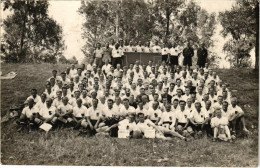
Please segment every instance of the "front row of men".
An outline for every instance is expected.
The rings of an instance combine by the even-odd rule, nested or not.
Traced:
[[[234,132],[236,121],[241,120],[243,125],[244,125],[243,111],[236,105],[237,101],[235,97],[231,99],[231,106],[233,107],[228,108],[228,103],[224,101],[222,107],[211,107],[211,102],[207,100],[203,108],[200,102],[195,102],[193,107],[190,109],[184,100],[176,101],[177,103],[173,105],[166,103],[162,105],[157,101],[153,101],[148,110],[144,110],[144,101],[137,102],[138,108],[136,109],[129,105],[129,99],[123,99],[123,103],[120,110],[116,108],[112,99],[108,99],[105,103],[93,97],[91,101],[92,105],[87,108],[84,104],[82,99],[80,98],[75,99],[75,104],[73,107],[67,97],[59,97],[53,100],[47,97],[46,93],[42,93],[39,101],[35,104],[35,98],[30,98],[26,100],[27,105],[23,110],[19,120],[19,124],[29,125],[29,132],[34,126],[39,126],[44,123],[48,123],[54,126],[58,126],[63,125],[68,126],[72,126],[76,129],[81,128],[82,132],[92,135],[97,133],[109,135],[113,137],[119,137],[123,134],[129,134],[128,136],[137,138],[142,136],[147,137],[151,137],[169,140],[173,136],[186,140],[191,136],[199,136],[206,132],[209,135],[213,135],[213,142],[217,138],[232,141],[229,126]]]

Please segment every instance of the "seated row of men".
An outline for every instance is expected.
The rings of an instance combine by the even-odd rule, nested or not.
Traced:
[[[92,132],[110,132],[111,135],[116,136],[126,119],[130,120],[138,125],[143,125],[142,116],[145,120],[145,123],[150,123],[148,128],[153,127],[159,134],[157,136],[162,138],[164,134],[169,134],[183,138],[188,134],[195,132],[205,131],[211,133],[210,125],[219,128],[219,123],[224,124],[224,131],[228,139],[231,137],[228,128],[232,128],[232,134],[235,135],[236,127],[236,122],[241,122],[244,131],[248,132],[245,126],[244,113],[242,109],[237,105],[237,99],[233,97],[227,88],[211,69],[205,69],[191,70],[184,67],[177,67],[165,72],[165,65],[157,66],[152,66],[155,70],[148,73],[147,66],[139,66],[137,62],[133,67],[133,71],[127,71],[132,68],[119,68],[119,75],[113,75],[100,71],[101,75],[96,75],[94,70],[92,71],[87,70],[84,65],[77,69],[77,75],[71,73],[71,69],[65,73],[61,73],[61,77],[57,76],[57,71],[53,71],[53,76],[47,81],[45,92],[38,97],[36,89],[32,89],[32,94],[26,101],[29,105],[24,108],[21,117],[21,121],[27,118],[30,124],[28,125],[39,124],[46,122],[54,124],[60,123],[74,123],[76,128],[81,127]],[[138,68],[134,71],[137,66],[143,74],[149,73],[150,79],[137,77],[137,83],[134,82],[135,73],[139,73]],[[196,76],[196,71],[199,71],[200,77]],[[138,130],[142,132],[141,128],[135,128],[132,130]],[[183,76],[177,78],[180,73]],[[136,120],[130,119],[136,116]],[[187,78],[185,74],[191,75]],[[216,139],[217,133],[213,135]],[[90,67],[95,69],[95,65]],[[154,72],[159,73],[154,76]],[[125,76],[126,80],[122,80]],[[217,114],[220,110],[221,114]],[[171,79],[168,83],[168,78]],[[158,78],[162,75],[164,77]]]

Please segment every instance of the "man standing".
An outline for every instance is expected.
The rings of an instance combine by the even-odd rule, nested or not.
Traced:
[[[187,46],[188,47],[184,48],[183,53],[184,58],[183,65],[186,66],[188,65],[189,67],[192,66],[192,58],[194,55],[194,50],[191,46],[189,41],[187,44]]]
[[[112,51],[112,64],[115,68],[117,64],[123,65],[122,64],[122,50],[119,49],[119,45],[118,42],[115,46],[115,47]]]
[[[102,61],[103,53],[103,49],[101,48],[101,44],[99,43],[97,43],[97,47],[94,52],[94,57],[96,61],[96,64],[98,67],[102,67]]]
[[[105,62],[106,64],[106,60],[109,64],[111,62],[112,48],[110,48],[109,43],[108,41],[106,44],[106,45],[103,50],[103,59],[102,57],[103,64],[103,66]]]
[[[197,64],[200,68],[203,67],[204,69],[205,66],[208,54],[208,52],[206,48],[205,49],[205,44],[203,43],[201,47],[197,50],[197,55],[198,57]]]

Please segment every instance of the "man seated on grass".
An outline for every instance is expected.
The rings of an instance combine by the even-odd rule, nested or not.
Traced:
[[[58,120],[64,124],[71,123],[73,121],[72,116],[72,111],[73,113],[72,109],[73,107],[69,104],[68,103],[68,99],[67,97],[63,97],[62,100],[62,104],[58,106],[58,108],[56,110],[56,115],[58,118]]]
[[[82,126],[83,126],[84,132],[88,131],[90,136],[96,134],[96,130],[98,129],[99,123],[102,116],[102,108],[101,110],[98,106],[98,99],[94,98],[92,100],[92,105],[85,113],[85,118],[82,120],[81,125]]]
[[[147,114],[147,118],[151,120],[155,125],[159,125],[158,124],[161,118],[162,113],[160,109],[159,108],[159,103],[158,101],[155,101],[152,103],[152,107],[148,109],[150,110],[146,111],[148,112]]]
[[[140,133],[145,134],[145,132],[150,130],[151,131],[155,131],[155,138],[166,140],[170,140],[172,138],[168,137],[165,137],[165,135],[169,135],[178,137],[182,139],[186,139],[186,138],[182,136],[173,130],[170,130],[170,129],[163,126],[157,126],[149,119],[145,119],[145,117],[143,113],[138,113],[137,116],[138,118],[137,129],[136,133],[137,132],[139,131]],[[138,133],[137,134],[138,136]]]
[[[34,100],[31,98],[27,100],[27,102],[28,106],[23,109],[19,120],[17,123],[22,125],[23,126],[29,125],[29,132],[31,132],[31,129],[34,124],[34,120],[36,116],[37,112],[38,114],[38,110],[39,109],[35,108],[34,104]],[[17,131],[21,131],[24,127],[22,127]]]
[[[52,99],[48,98],[46,100],[46,105],[40,109],[39,110],[39,115],[35,118],[35,122],[40,125],[43,123],[48,123],[54,125],[56,123],[57,119],[57,117],[55,117],[55,113],[56,109],[53,105],[52,107]]]
[[[174,111],[172,111],[171,106],[171,104],[166,104],[165,109],[165,110],[162,114],[160,122],[157,124],[160,126],[162,126],[171,130],[175,130],[176,119],[176,115]]]
[[[211,120],[211,128],[212,128],[214,133],[213,142],[215,142],[217,138],[218,138],[225,141],[229,140],[229,142],[232,142],[230,131],[228,125],[229,122],[227,117],[222,116],[222,114],[221,109],[217,107],[215,110],[215,112],[216,116]]]
[[[201,104],[200,102],[196,102],[195,105],[195,110],[193,112],[193,116],[190,120],[191,123],[194,131],[200,136],[201,136],[203,132],[205,133],[206,131],[210,132],[209,129],[208,120],[209,122],[209,115],[202,107],[201,109]]]
[[[176,112],[176,119],[177,117],[176,124],[177,128],[176,130],[181,134],[193,133],[193,131],[190,125],[189,126],[190,120],[193,116],[193,111],[185,108],[186,102],[182,100],[179,103],[180,107]]]
[[[117,137],[118,127],[117,128],[119,120],[120,122],[120,117],[116,115],[116,110],[113,106],[113,101],[112,99],[108,99],[107,102],[107,106],[102,109],[103,113],[100,123],[96,131],[99,133],[109,133],[109,135],[113,137]]]
[[[230,119],[232,126],[232,133],[235,134],[236,132],[236,127],[237,123],[242,124],[242,128],[244,132],[248,134],[249,132],[247,128],[246,129],[246,125],[244,115],[245,114],[243,110],[237,105],[237,99],[236,97],[232,97],[231,100],[230,113],[231,117],[230,115]]]
[[[72,116],[73,120],[76,124],[74,128],[76,129],[80,127],[81,125],[81,123],[84,117],[85,112],[88,110],[83,104],[82,106],[82,99],[80,98],[78,98],[76,102],[77,105],[74,108],[73,106],[72,112],[73,110]]]

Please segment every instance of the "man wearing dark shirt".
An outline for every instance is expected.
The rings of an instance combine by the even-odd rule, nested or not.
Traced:
[[[184,60],[183,65],[186,66],[188,65],[189,67],[192,66],[192,58],[194,55],[194,50],[191,46],[189,41],[187,45],[187,46],[183,51]]]
[[[198,57],[197,64],[199,67],[203,67],[204,69],[206,61],[207,60],[208,52],[206,48],[205,49],[205,44],[203,43],[201,47],[197,50],[197,55]]]

